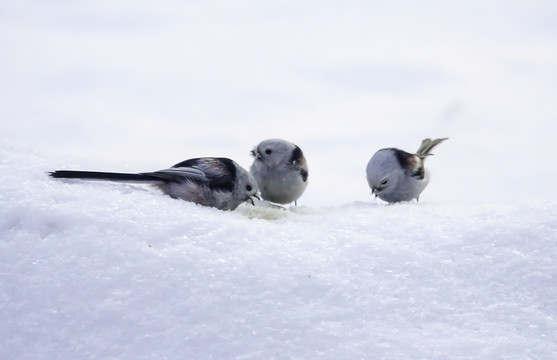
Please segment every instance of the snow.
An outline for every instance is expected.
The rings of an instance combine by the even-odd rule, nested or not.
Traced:
[[[0,317],[0,357],[4,359],[77,358],[106,359],[275,359],[364,359],[478,359],[511,358],[553,359],[557,354],[557,235],[557,202],[508,205],[469,205],[428,202],[386,205],[371,201],[354,201],[331,207],[255,208],[248,204],[232,212],[203,207],[166,197],[153,189],[128,185],[52,180],[45,175],[56,164],[29,150],[5,145],[1,146],[0,189]]]
[[[431,0],[382,3],[356,0],[340,2],[164,1],[120,1],[70,2],[23,0],[2,3],[0,14],[0,317],[0,359],[557,359],[557,186],[555,135],[557,131],[557,2],[546,0],[523,3],[492,0],[453,2]],[[309,163],[309,186],[296,207],[285,209],[243,206],[230,213],[171,199],[146,186],[50,180],[46,172],[61,169],[143,172],[163,169],[183,160],[200,156],[227,156],[249,169],[252,146],[267,138],[283,138],[301,146]],[[375,150],[389,146],[414,152],[425,137],[449,137],[426,162],[432,180],[417,203],[386,205],[373,200],[365,179],[365,167]]]

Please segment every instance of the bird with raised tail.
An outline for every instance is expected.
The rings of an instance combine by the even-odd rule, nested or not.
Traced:
[[[417,152],[413,154],[396,148],[387,148],[378,150],[369,161],[366,168],[367,180],[373,194],[381,199],[390,203],[405,201],[418,200],[420,195],[429,183],[429,174],[424,165],[424,161],[426,157],[432,155],[431,150],[439,144],[449,138],[441,138],[432,140],[428,138],[423,140]]]

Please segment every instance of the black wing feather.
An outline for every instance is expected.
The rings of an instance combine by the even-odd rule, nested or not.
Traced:
[[[422,160],[418,158],[414,155],[402,150],[398,149],[392,149],[394,152],[397,160],[402,168],[409,176],[416,177],[420,180],[424,178],[424,169]]]
[[[234,185],[237,174],[237,169],[235,164],[231,159],[225,158],[217,158],[207,157],[205,158],[200,158],[188,159],[173,166],[172,168],[193,168],[202,171],[205,175],[208,186],[214,190],[229,191],[234,191]],[[199,181],[199,179],[193,179],[193,181]]]
[[[299,163],[303,157],[303,153],[301,149],[297,146],[295,146],[294,151],[293,149],[292,154],[290,160],[291,163]]]

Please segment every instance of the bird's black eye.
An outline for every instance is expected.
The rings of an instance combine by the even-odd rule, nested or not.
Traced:
[[[383,186],[387,184],[388,180],[386,179],[385,179],[381,181],[380,184],[381,185]]]
[[[271,149],[267,149],[266,148],[265,153],[268,155],[272,153],[272,150]]]
[[[249,192],[251,192],[253,188],[252,187],[252,186],[248,184],[247,186],[246,184],[246,190]]]

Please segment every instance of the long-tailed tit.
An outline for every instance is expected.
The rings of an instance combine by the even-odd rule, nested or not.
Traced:
[[[302,151],[297,145],[281,139],[271,139],[262,141],[251,152],[255,159],[249,170],[256,180],[261,193],[262,198],[270,202],[281,204],[297,203],[297,199],[302,195],[308,184],[308,165]]]
[[[256,181],[251,174],[235,162],[227,158],[205,157],[186,160],[168,169],[152,172],[134,174],[130,173],[121,173],[67,170],[57,170],[49,174],[54,178],[96,180],[123,182],[135,182],[151,184],[157,186],[164,193],[172,197],[223,210],[233,210],[246,201],[253,202],[252,197],[257,197],[258,189]]]
[[[390,203],[403,201],[418,200],[420,195],[429,183],[429,175],[424,166],[424,161],[427,156],[432,155],[430,152],[435,146],[448,138],[443,138],[432,140],[428,138],[423,140],[421,145],[416,153],[412,154],[396,148],[387,148],[379,150],[374,154],[368,163],[366,170],[367,180],[373,194],[381,199]]]

